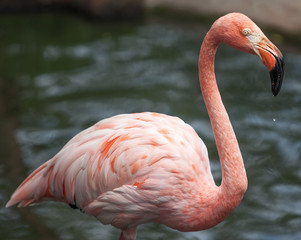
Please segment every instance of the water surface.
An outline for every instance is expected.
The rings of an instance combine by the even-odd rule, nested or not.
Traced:
[[[193,126],[207,145],[213,173],[217,183],[222,181],[218,157],[210,124],[199,89],[197,70],[197,62],[200,45],[208,26],[201,23],[185,24],[148,20],[138,23],[94,23],[72,16],[57,14],[43,14],[39,15],[0,16],[0,81],[1,85],[0,112],[1,119],[0,164],[0,230],[2,239],[118,239],[119,231],[60,203],[46,203],[35,207],[22,209],[4,207],[10,195],[21,181],[38,166],[53,156],[75,134],[102,119],[121,113],[152,111],[178,116]],[[249,188],[240,206],[222,223],[212,229],[200,232],[182,233],[157,224],[147,224],[138,228],[138,239],[190,239],[291,240],[301,239],[301,123],[301,75],[300,70],[301,56],[292,52],[286,52],[286,71],[282,90],[276,98],[271,95],[268,72],[257,57],[242,53],[225,46],[220,46],[216,61],[216,73],[221,93],[238,138],[245,164],[249,181]]]

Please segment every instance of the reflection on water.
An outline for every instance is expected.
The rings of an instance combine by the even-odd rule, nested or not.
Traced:
[[[37,16],[0,16],[0,42],[1,86],[6,83],[1,93],[20,88],[9,97],[1,97],[0,102],[2,134],[0,164],[1,204],[0,225],[1,235],[6,239],[101,239],[118,239],[119,231],[109,226],[104,226],[92,218],[58,203],[47,203],[21,211],[15,208],[5,209],[4,205],[15,188],[28,173],[51,157],[75,134],[101,119],[120,113],[154,111],[179,116],[195,128],[206,144],[210,155],[213,173],[217,182],[221,181],[219,162],[213,136],[198,84],[197,71],[197,60],[201,41],[208,26],[193,27],[147,21],[138,25],[121,23],[92,23],[69,16],[44,14]],[[300,162],[301,148],[301,94],[300,70],[301,56],[290,53],[286,53],[286,70],[283,88],[278,97],[272,97],[268,73],[256,56],[251,56],[223,46],[219,50],[216,63],[216,72],[221,92],[239,141],[248,174],[249,187],[242,204],[223,223],[212,229],[203,232],[181,233],[156,224],[147,224],[139,228],[139,239],[267,239],[299,239],[301,235],[301,166]],[[13,100],[16,107],[8,108]]]

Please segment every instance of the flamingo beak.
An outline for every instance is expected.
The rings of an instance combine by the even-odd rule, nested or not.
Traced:
[[[275,97],[279,92],[283,81],[284,71],[284,61],[283,56],[279,50],[269,39],[264,36],[263,36],[260,41],[256,44],[256,51],[261,59],[263,63],[267,68],[268,69],[270,74],[271,84],[272,93]]]

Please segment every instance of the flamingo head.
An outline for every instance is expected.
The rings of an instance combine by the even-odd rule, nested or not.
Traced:
[[[250,19],[246,16],[240,13],[230,13],[218,19],[213,26],[213,30],[218,32],[219,37],[219,41],[227,44],[242,51],[258,55],[263,63],[267,68],[270,74],[271,82],[271,87],[273,95],[276,96],[279,92],[282,84],[284,72],[284,61],[282,53],[279,50],[264,34],[258,26]]]

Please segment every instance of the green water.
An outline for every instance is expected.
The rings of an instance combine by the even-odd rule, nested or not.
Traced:
[[[0,15],[0,131],[0,227],[1,239],[118,239],[120,231],[108,226],[104,226],[94,219],[59,203],[45,203],[34,207],[22,209],[4,207],[13,191],[28,174],[56,153],[72,136],[101,119],[121,113],[152,111],[178,116],[193,126],[207,145],[213,174],[218,184],[221,180],[220,166],[209,121],[199,89],[197,70],[197,62],[200,45],[208,26],[201,23],[184,23],[149,19],[136,23],[112,23],[90,22],[77,17],[59,14],[41,14],[37,15]],[[301,55],[286,51],[286,71],[282,90],[276,98],[271,95],[268,72],[257,57],[242,53],[225,46],[220,46],[216,61],[216,74],[223,99],[239,141],[249,180],[249,188],[240,206],[222,223],[212,229],[200,232],[182,233],[157,224],[147,224],[139,227],[137,239],[191,239],[294,240],[301,239],[301,156],[301,75],[300,71]]]

